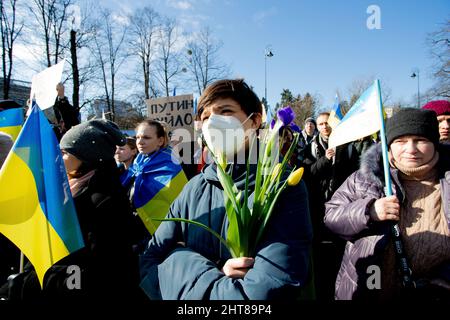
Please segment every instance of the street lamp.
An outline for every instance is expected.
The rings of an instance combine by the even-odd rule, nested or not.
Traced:
[[[419,69],[417,69],[415,73],[414,71],[411,75],[411,78],[416,78],[417,76],[417,97],[418,95],[417,107],[420,108],[420,92],[419,75]]]
[[[267,58],[273,57],[273,53],[271,48],[270,46],[266,46],[265,53],[265,97],[265,103],[268,104],[267,99]]]

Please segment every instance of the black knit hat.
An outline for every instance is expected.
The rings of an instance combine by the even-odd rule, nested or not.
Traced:
[[[415,135],[427,138],[437,146],[439,142],[439,131],[438,126],[439,126],[436,115],[433,111],[429,110],[409,108],[402,108],[386,121],[386,126],[387,144],[390,145],[396,138],[407,135]]]
[[[126,139],[119,129],[116,124],[110,121],[94,119],[75,126],[65,133],[60,142],[60,148],[68,152],[87,164],[95,166],[102,162],[113,159],[116,148],[117,145],[122,146],[126,144]]]
[[[306,123],[311,122],[317,127],[316,122],[314,119],[315,118],[309,117],[307,118],[306,118],[304,123],[305,123],[306,126]]]

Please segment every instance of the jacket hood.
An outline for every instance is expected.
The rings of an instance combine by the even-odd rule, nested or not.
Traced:
[[[381,144],[380,143],[373,145],[362,155],[361,159],[360,170],[363,174],[368,176],[375,181],[376,181],[383,185],[384,177]],[[444,177],[446,173],[450,171],[450,145],[438,144],[437,150],[439,153],[439,160],[438,165],[440,178]]]
[[[361,157],[360,166],[360,170],[365,176],[369,176],[372,180],[377,182],[381,185],[383,185],[384,177],[383,167],[382,160],[381,144],[378,143],[371,146]]]

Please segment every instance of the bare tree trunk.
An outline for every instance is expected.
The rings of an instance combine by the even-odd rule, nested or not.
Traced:
[[[4,14],[4,5],[3,0],[1,0],[0,3],[0,27],[2,42],[2,61],[3,83],[3,93],[4,99],[8,99],[9,91],[9,82],[7,78],[6,69],[6,31],[4,27],[5,22],[6,18]]]
[[[78,60],[77,56],[76,39],[76,31],[72,30],[71,29],[70,36],[70,48],[72,65],[73,87],[73,92],[72,99],[73,107],[79,109],[79,94],[80,82],[79,77]]]
[[[2,55],[3,85],[3,95],[4,99],[8,99],[9,95],[13,65],[13,53],[14,43],[17,38],[22,30],[22,26],[17,30],[15,29],[16,19],[16,0],[10,0],[11,9],[11,13],[7,14],[6,9],[3,0],[0,3],[0,16],[2,47]],[[10,18],[11,20],[7,19]]]
[[[209,84],[214,81],[228,76],[229,72],[229,67],[224,64],[221,64],[218,57],[218,52],[222,46],[221,42],[214,41],[210,29],[206,27],[198,34],[196,39],[188,44],[188,52],[189,56],[187,65],[189,66],[191,77],[196,84],[198,92],[200,95]]]
[[[50,67],[54,62],[54,64],[58,63],[62,49],[66,46],[62,44],[64,34],[67,29],[65,24],[67,20],[67,10],[73,0],[34,0],[36,7],[30,6],[30,9],[44,34],[45,50],[47,67]]]
[[[158,13],[148,6],[146,6],[141,10],[137,10],[135,14],[130,17],[131,24],[131,28],[130,32],[131,36],[129,47],[132,53],[140,58],[142,65],[144,84],[144,95],[146,99],[150,99],[150,90],[154,91],[151,87],[151,82],[150,69],[152,57],[155,50],[153,46],[156,31],[160,23],[160,19]]]
[[[111,105],[111,117],[110,117],[112,121],[115,121],[115,101],[114,97],[115,89],[115,76],[114,72],[112,72],[111,77],[112,82],[111,85],[111,98],[112,96]]]
[[[168,68],[168,63],[166,58],[164,65],[164,75],[165,87],[166,95],[168,98],[169,94],[169,85]]]
[[[104,11],[102,16],[104,23],[101,32],[94,37],[96,48],[95,52],[99,61],[101,68],[106,98],[110,115],[110,119],[114,121],[116,117],[115,112],[115,83],[116,75],[120,67],[125,60],[126,55],[122,55],[120,50],[127,31],[126,28],[118,29],[110,23],[110,15],[109,11]],[[108,87],[108,80],[110,80],[110,91]],[[121,34],[117,34],[119,30]],[[104,54],[103,50],[107,51]],[[117,39],[117,43],[114,41]]]

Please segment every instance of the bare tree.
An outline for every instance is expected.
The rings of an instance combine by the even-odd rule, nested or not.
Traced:
[[[156,97],[156,89],[154,85],[151,85],[151,71],[150,69],[155,51],[156,39],[158,29],[160,26],[160,19],[158,13],[150,7],[145,7],[141,10],[137,10],[131,18],[130,34],[131,38],[130,43],[131,54],[138,56],[141,65],[144,82],[144,94],[146,99],[149,99],[151,95]]]
[[[23,25],[20,25],[16,30],[16,0],[10,0],[8,9],[5,5],[5,2],[2,0],[0,2],[0,28],[2,44],[2,58],[3,84],[3,95],[4,99],[8,99],[9,95],[10,86],[12,70],[13,66],[13,53],[14,43],[17,38],[22,30]]]
[[[189,69],[196,84],[199,96],[208,85],[216,80],[224,78],[230,74],[228,66],[220,63],[218,55],[223,43],[219,41],[214,40],[210,28],[206,27],[195,37],[196,38],[188,43]]]
[[[73,4],[72,0],[34,0],[34,2],[30,4],[29,8],[39,26],[43,32],[45,47],[45,54],[47,67],[53,66],[51,64],[56,64],[63,55],[66,45],[64,36],[67,34],[68,30],[67,22],[68,14],[68,8]]]
[[[343,112],[346,113],[360,97],[366,89],[368,89],[374,82],[375,76],[369,76],[354,80],[347,90],[348,94],[348,99],[341,100],[341,105],[343,108]],[[380,80],[382,99],[383,105],[387,105],[387,104],[391,103],[392,91],[389,85],[384,81]]]
[[[84,85],[93,78],[96,71],[95,66],[90,56],[86,54],[81,57],[81,63],[79,62],[80,54],[83,50],[87,51],[93,43],[93,38],[97,25],[93,22],[92,15],[94,11],[92,3],[88,3],[83,8],[77,7],[79,10],[69,13],[69,18],[71,19],[70,44],[70,52],[71,60],[70,62],[72,70],[71,77],[73,86],[72,99],[73,106],[80,109],[90,100],[87,99],[80,104],[80,87]]]
[[[290,106],[295,113],[295,117],[294,121],[302,128],[305,118],[312,117],[319,103],[319,99],[307,92],[303,97],[299,94],[295,97],[289,89],[283,89],[281,96],[281,100],[279,104],[277,102],[278,108],[283,107]]]
[[[295,100],[291,103],[291,107],[295,113],[295,122],[301,127],[303,127],[304,122],[307,117],[312,117],[319,103],[318,98],[314,96],[307,92],[302,98],[300,94],[294,99]]]
[[[169,96],[170,89],[169,87],[180,73],[185,71],[186,69],[182,67],[180,61],[181,59],[179,51],[176,46],[179,45],[179,37],[176,20],[166,18],[159,30],[158,56],[157,63],[157,73],[156,78],[161,86],[166,96]]]
[[[116,76],[126,57],[126,53],[122,49],[122,48],[127,30],[126,26],[113,22],[111,12],[107,10],[104,10],[101,17],[102,23],[94,35],[94,40],[95,46],[93,52],[97,59],[98,65],[101,71],[102,76],[101,77],[103,83],[105,98],[111,120],[115,121],[115,90]]]
[[[450,98],[450,20],[448,20],[442,25],[441,29],[428,35],[427,42],[430,47],[430,52],[434,62],[432,69],[433,75],[435,79],[435,83],[431,89],[427,94],[430,98],[435,98],[439,97]]]

